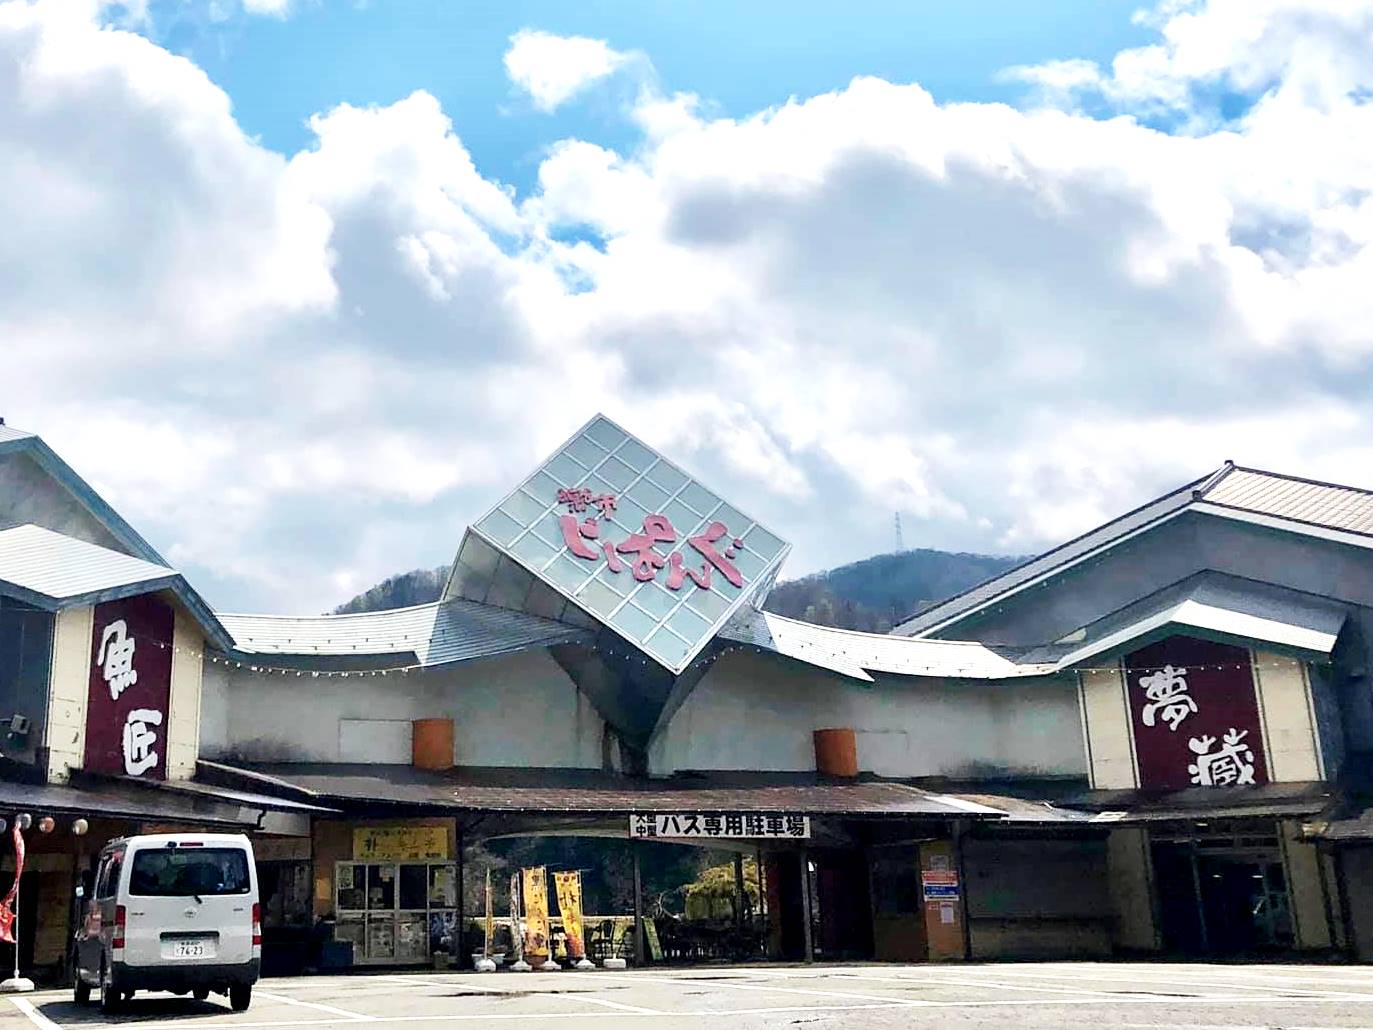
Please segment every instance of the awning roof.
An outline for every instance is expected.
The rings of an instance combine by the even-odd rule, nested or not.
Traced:
[[[1063,802],[1074,807],[1094,812],[1093,823],[1131,823],[1174,821],[1205,822],[1209,820],[1271,816],[1299,816],[1317,813],[1334,804],[1335,794],[1332,784],[1321,781],[1300,781],[1253,786],[1197,787],[1164,793],[1142,790],[1092,790]]]
[[[219,826],[256,827],[260,813],[266,811],[327,814],[335,811],[327,807],[259,793],[218,787],[207,789],[198,785],[165,783],[136,783],[102,779],[68,785],[30,783],[11,780],[0,780],[0,810],[28,812],[35,816],[54,814],[91,817],[105,817],[212,824]]]
[[[1066,668],[1141,640],[1173,632],[1191,632],[1240,644],[1258,641],[1314,657],[1329,656],[1347,616],[1340,606],[1281,589],[1209,574],[1146,598],[1086,628],[1087,641],[1059,657],[1056,668]]]
[[[219,615],[220,620],[233,636],[236,652],[249,655],[305,656],[411,656],[418,666],[435,666],[534,648],[591,639],[590,632],[542,617],[461,599],[372,613],[306,617],[259,615]]]
[[[919,639],[825,627],[749,608],[724,627],[722,637],[752,645],[864,681],[873,681],[872,673],[948,678],[1001,679],[1048,675],[1056,671],[1054,662],[1024,663],[1018,660],[1017,652],[997,650],[976,642]]]
[[[178,572],[168,567],[31,524],[27,524],[0,531],[0,592],[49,611],[105,602],[166,589],[176,595],[215,646],[227,645],[227,636],[211,610]]]
[[[682,776],[667,780],[638,779],[592,770],[504,768],[465,768],[443,773],[422,771],[410,767],[343,764],[274,764],[237,767],[201,762],[202,773],[218,779],[239,776],[241,784],[257,777],[263,789],[294,789],[312,797],[461,810],[569,814],[625,814],[649,811],[736,811],[862,817],[1002,818],[1003,812],[989,806],[895,782],[861,780],[841,783],[811,774],[770,774],[728,773]]]

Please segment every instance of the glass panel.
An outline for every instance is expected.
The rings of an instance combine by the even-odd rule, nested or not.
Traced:
[[[651,480],[670,494],[675,493],[687,480],[686,476],[665,462],[661,461],[649,470],[648,476]]]
[[[342,864],[337,867],[337,909],[341,911],[360,911],[366,909],[366,866],[359,864]]]
[[[599,464],[606,456],[606,452],[590,440],[587,436],[583,435],[572,440],[564,451],[580,463],[588,468],[592,468]]]
[[[654,462],[655,456],[643,446],[630,439],[616,453],[616,457],[623,461],[637,471],[642,471]]]
[[[460,942],[456,941],[457,915],[452,911],[436,911],[429,914],[429,943],[431,951],[457,954]]]
[[[615,490],[623,490],[635,477],[637,473],[618,458],[612,457],[605,462],[598,470],[599,475],[605,479]]]
[[[586,435],[608,450],[612,450],[624,440],[624,435],[611,424],[602,419],[598,419],[586,428]]]
[[[406,910],[426,909],[427,905],[427,866],[419,864],[402,864],[399,870],[399,908]]]
[[[369,914],[367,918],[367,934],[366,951],[368,959],[390,959],[395,957],[395,914]]]
[[[552,496],[546,501],[537,499],[522,491],[518,490],[501,504],[500,509],[521,525],[526,525],[533,521],[541,515],[547,505],[553,501]]]
[[[395,959],[406,961],[419,961],[428,958],[429,934],[428,917],[426,912],[404,913],[398,917],[396,926]]]
[[[435,865],[429,867],[429,882],[428,901],[430,907],[450,907],[456,905],[456,880],[455,867],[451,865]]]
[[[369,911],[384,910],[393,910],[395,906],[395,867],[389,864],[384,865],[366,865],[367,883],[367,907]]]
[[[334,928],[334,941],[352,944],[353,948],[354,960],[364,958],[366,954],[366,929],[365,916],[359,915],[340,916]]]
[[[686,503],[702,516],[710,516],[719,504],[719,499],[697,483],[693,482],[687,485],[679,496]]]
[[[491,513],[478,524],[477,528],[499,544],[505,546],[524,528],[499,510]]]

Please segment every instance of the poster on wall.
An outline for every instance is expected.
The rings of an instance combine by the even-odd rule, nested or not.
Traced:
[[[87,770],[150,779],[166,779],[166,768],[174,626],[174,610],[152,594],[97,605],[94,610],[84,765]]]
[[[1245,648],[1176,635],[1126,655],[1124,665],[1141,787],[1159,789],[1256,785],[1268,782],[1257,695],[1249,651]]]

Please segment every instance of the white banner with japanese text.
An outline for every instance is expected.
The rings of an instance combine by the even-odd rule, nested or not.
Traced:
[[[629,818],[629,833],[631,838],[718,838],[722,839],[751,838],[807,839],[811,836],[810,818],[804,815],[715,812],[633,814]]]

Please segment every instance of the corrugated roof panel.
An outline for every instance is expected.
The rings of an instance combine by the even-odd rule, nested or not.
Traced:
[[[1237,468],[1206,491],[1203,498],[1208,502],[1326,527],[1373,535],[1373,492],[1342,486],[1302,480],[1253,469]]]
[[[58,601],[177,577],[175,570],[29,524],[0,531],[0,580],[22,589]]]
[[[237,649],[246,654],[290,656],[368,656],[413,654],[418,665],[432,666],[586,638],[586,631],[535,616],[459,599],[373,613],[303,617],[264,615],[222,614],[218,617],[233,636]]]
[[[854,631],[816,625],[752,609],[730,622],[721,635],[862,680],[871,680],[870,672],[946,678],[999,679],[1051,674],[1054,669],[1053,663],[1019,663],[1013,653],[1002,653],[976,642],[919,639]]]
[[[16,440],[31,438],[32,434],[14,428],[0,423],[0,444],[4,444]]]

